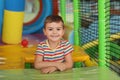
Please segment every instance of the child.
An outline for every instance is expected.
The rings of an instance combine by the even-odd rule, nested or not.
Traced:
[[[43,31],[45,35],[47,38],[47,40],[45,40],[39,43],[36,51],[36,55],[34,65],[36,69],[40,69],[42,73],[51,73],[57,70],[62,71],[69,69],[71,69],[73,65],[72,56],[71,58],[71,54],[73,50],[72,44],[71,46],[70,43],[66,41],[62,38],[64,34],[65,30],[64,29],[64,23],[61,17],[57,15],[51,15],[47,17],[44,23],[44,27]]]

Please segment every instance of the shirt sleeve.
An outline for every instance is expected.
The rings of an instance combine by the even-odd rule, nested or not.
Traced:
[[[65,42],[64,49],[64,55],[66,55],[70,53],[72,53],[73,49],[73,47],[69,42]]]
[[[42,44],[39,43],[37,47],[36,53],[34,54],[39,55],[43,56],[43,52],[44,53]]]

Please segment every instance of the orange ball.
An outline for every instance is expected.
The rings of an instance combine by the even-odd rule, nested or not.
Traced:
[[[28,41],[29,40],[23,39],[21,43],[21,44],[23,47],[27,47],[28,45]]]

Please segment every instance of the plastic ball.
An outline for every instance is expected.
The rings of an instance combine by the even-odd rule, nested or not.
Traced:
[[[27,47],[28,45],[28,41],[29,40],[23,39],[21,43],[21,44],[23,47]]]

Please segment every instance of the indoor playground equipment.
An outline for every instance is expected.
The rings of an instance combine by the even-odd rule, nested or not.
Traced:
[[[29,45],[28,44],[28,40],[27,42],[28,37],[21,35],[23,34],[28,35],[38,31],[42,30],[43,24],[43,22],[46,16],[50,15],[52,12],[52,2],[48,2],[47,0],[35,0],[36,3],[36,1],[40,4],[36,7],[40,7],[37,9],[39,9],[37,15],[35,16],[38,16],[34,18],[33,21],[29,21],[29,24],[27,24],[23,25],[24,16],[25,12],[25,0],[11,0],[13,1],[5,0],[6,1],[2,0],[1,1],[0,3],[3,5],[0,5],[1,11],[1,26],[0,24],[2,35],[2,42],[3,42],[8,45],[4,45],[0,46],[0,50],[3,50],[0,53],[0,57],[4,57],[6,58],[5,63],[5,65],[0,65],[0,69],[4,69],[17,68],[24,68],[24,65],[22,63],[24,62],[24,58],[27,54],[27,57],[32,55],[34,57],[35,50],[36,48],[36,44],[35,46],[33,45],[34,43],[31,41],[35,41],[33,42],[37,43],[41,40],[36,39],[37,40],[32,40],[35,39],[33,36],[31,39],[30,41],[29,39],[29,44],[30,44],[30,42],[33,43],[32,45]],[[26,53],[23,49],[23,47],[27,47],[26,48],[30,47],[35,48],[33,49],[29,48],[31,54]],[[3,13],[2,9],[3,11],[4,9],[4,19],[2,19]],[[44,36],[39,36],[39,37],[44,39]],[[4,20],[3,23],[3,28],[2,25],[2,20]],[[16,44],[14,45],[9,45],[10,44]],[[26,38],[24,39],[22,41],[22,38]],[[13,56],[12,54],[17,54]],[[5,4],[5,8],[4,6]],[[16,59],[15,57],[16,55]],[[3,63],[2,61],[1,63]],[[13,50],[14,49],[16,50]],[[7,56],[8,55],[10,56]]]
[[[1,36],[2,30],[2,26],[3,20],[2,22],[3,18],[3,12],[4,0],[0,0],[0,38]]]
[[[36,45],[28,45],[28,41],[24,39],[23,38],[22,43],[21,41],[22,35],[23,18],[24,12],[24,8],[25,4],[24,0],[22,0],[21,4],[19,4],[20,0],[16,0],[16,3],[19,3],[14,5],[12,5],[12,1],[10,2],[6,0],[5,5],[6,6],[5,8],[9,10],[5,10],[5,12],[7,11],[14,10],[14,11],[9,13],[5,13],[4,16],[3,30],[2,36],[3,36],[2,38],[3,42],[7,43],[8,44],[17,44],[21,42],[19,45],[6,45],[1,46],[2,52],[1,51],[2,55],[7,57],[8,61],[10,58],[12,59],[10,60],[14,62],[10,64],[10,63],[11,62],[7,61],[6,60],[6,65],[2,65],[1,68],[7,69],[5,68],[11,68],[10,65],[15,66],[14,68],[24,68],[24,63],[33,63],[34,61],[34,55],[36,47]],[[73,54],[73,60],[76,62],[85,62],[86,64],[86,66],[91,66],[90,61],[90,57],[83,51],[85,50],[75,47],[75,52]],[[38,20],[35,21],[38,21],[33,23],[35,24],[30,23],[32,24],[30,26],[34,27],[35,26],[34,24],[38,25],[39,24],[40,24],[38,28],[43,27],[43,23],[43,22],[40,21],[45,19],[41,19],[41,18],[41,16]],[[24,27],[27,28],[29,28],[29,30],[34,30],[36,33],[36,30],[30,27],[24,26],[23,28],[23,35],[25,30],[26,31],[26,29],[24,29]],[[43,18],[48,15],[48,13],[49,12],[44,12],[44,9],[42,13],[41,11],[41,13],[45,15],[43,16],[42,17]],[[12,28],[12,26],[16,27],[13,29],[11,28],[9,32],[9,28],[11,26]],[[43,2],[45,8],[46,3],[45,0]],[[14,25],[15,20],[17,20],[16,25],[15,23]],[[30,50],[29,55],[28,52],[26,50]],[[81,52],[80,56],[79,54],[79,49]],[[12,48],[16,49],[13,52]],[[76,65],[80,65],[81,64],[75,63]],[[15,7],[15,6],[19,8],[17,10]],[[15,54],[17,55],[15,55],[12,57],[12,54]],[[8,32],[6,33],[5,33],[7,29]],[[29,31],[27,31],[31,33],[33,32]],[[24,50],[22,52],[22,47]],[[13,57],[15,56],[18,58],[15,58]],[[39,22],[41,22],[42,24],[38,23]],[[28,49],[24,49],[25,48],[27,48],[28,46]],[[18,26],[17,24],[18,22],[19,24]],[[7,55],[10,54],[8,55],[10,56],[6,56],[6,55],[7,54]],[[7,53],[6,54],[4,54],[2,53]],[[51,3],[50,1],[49,5]],[[20,5],[18,7],[18,4]],[[9,35],[6,34],[9,33]],[[50,11],[49,14],[51,13]],[[27,34],[29,33],[24,33]],[[21,52],[16,52],[19,51]],[[63,5],[62,3],[61,5]],[[44,14],[46,13],[46,15]],[[7,22],[7,26],[6,24]],[[39,12],[38,13],[39,15]],[[12,22],[9,22],[10,21]],[[30,47],[32,48],[29,48]],[[5,51],[6,50],[8,51]]]
[[[89,55],[92,59],[93,59],[98,63],[100,67],[108,67],[114,71],[119,74],[120,71],[117,69],[120,69],[119,64],[120,66],[120,54],[119,56],[120,50],[119,52],[120,36],[119,18],[120,12],[120,5],[118,0],[112,0],[114,1],[106,0],[101,1],[99,0],[89,0],[91,1],[86,0],[82,0],[77,2],[77,1],[73,0],[73,5],[77,6],[75,7],[74,7],[73,11],[75,16],[74,17],[74,29],[71,33],[70,41],[72,44],[81,46]],[[65,12],[65,8],[62,13],[64,20],[66,20],[66,18],[67,14]],[[65,4],[64,2],[63,6]],[[69,17],[69,16],[67,17],[68,19]],[[73,39],[74,36],[74,41]],[[104,3],[106,4],[103,4]],[[102,12],[104,13],[101,13]]]
[[[13,45],[7,45],[1,44],[0,49],[0,69],[3,69],[2,72],[0,70],[0,79],[4,79],[8,78],[12,79],[15,77],[12,75],[16,74],[16,76],[21,76],[19,79],[25,80],[29,75],[29,79],[47,79],[51,80],[62,79],[65,77],[64,79],[67,80],[79,79],[90,80],[118,80],[120,79],[118,76],[120,73],[120,50],[119,52],[120,46],[120,23],[119,25],[120,17],[119,19],[120,14],[118,11],[120,11],[120,1],[118,0],[112,0],[114,1],[106,0],[60,0],[58,1],[59,9],[59,13],[62,17],[67,27],[68,30],[68,26],[69,27],[71,32],[67,33],[67,38],[74,47],[74,53],[73,51],[72,56],[74,63],[74,67],[84,67],[82,68],[74,68],[70,70],[63,72],[58,73],[58,72],[52,74],[46,75],[41,74],[37,71],[30,68],[33,68],[34,56],[35,50],[37,46],[37,42],[41,41],[45,39],[45,36],[40,34],[37,30],[42,30],[43,26],[43,22],[46,16],[52,13],[54,5],[52,5],[52,1],[44,0],[37,0],[37,3],[40,3],[39,7],[41,7],[37,9],[43,9],[37,11],[38,13],[37,17],[34,18],[36,19],[31,20],[30,23],[24,23],[23,25],[23,16],[25,13],[23,9],[25,5],[24,0],[15,0],[15,4],[12,4],[13,0],[10,3],[9,0],[5,0],[5,6],[3,26],[3,30],[2,34],[4,38],[3,41],[7,43],[8,44],[15,44]],[[34,33],[38,33],[37,32],[41,35],[40,36],[36,38]],[[27,36],[32,36],[29,34],[34,34],[35,36],[30,38]],[[19,17],[17,21],[16,22],[16,17],[13,16],[18,15],[17,17]],[[12,26],[18,26],[12,30]],[[4,69],[15,69],[13,70],[6,70]],[[16,34],[15,30],[20,33]],[[14,38],[18,40],[14,41],[13,40]],[[111,77],[113,73],[114,77],[111,78]],[[58,75],[63,75],[62,78]],[[15,23],[15,22],[20,24],[12,24]],[[22,69],[22,71],[20,70],[15,70],[18,69]],[[0,12],[1,15],[4,12]],[[68,19],[72,21],[68,22]],[[9,37],[6,37],[8,33]],[[71,13],[73,17],[69,17],[71,16]],[[9,28],[8,25],[8,24],[5,23],[9,23]],[[72,24],[70,26],[67,24]],[[96,66],[94,67],[89,67],[91,66]],[[28,70],[24,68],[29,68]],[[27,76],[23,74],[28,74]],[[17,8],[13,7],[12,6],[17,6],[15,7]],[[115,11],[117,10],[117,14]],[[1,19],[2,21],[2,17],[0,17]],[[17,5],[18,3],[20,6]],[[69,6],[68,4],[69,1]],[[7,16],[10,15],[9,17]],[[73,26],[72,28],[70,27]],[[7,33],[5,32],[8,31]],[[26,35],[21,35],[24,34]],[[7,72],[9,73],[4,73]],[[118,75],[115,74],[117,73]],[[55,75],[56,77],[53,76]],[[2,0],[0,2],[1,3]]]
[[[61,80],[119,80],[119,77],[114,73],[110,71],[106,68],[88,67],[90,68],[74,68],[73,70],[69,70],[61,72],[57,72],[50,74],[41,74],[40,71],[33,69],[20,69],[4,70],[0,70],[0,79],[3,80],[15,80],[13,79],[20,80],[24,80],[28,79],[31,80],[57,80],[55,79],[59,80],[63,79]]]
[[[21,3],[19,3],[19,0],[12,1],[8,0],[5,1],[4,17],[3,25],[2,34],[2,41],[9,44],[17,44],[21,42],[22,36],[22,30],[24,15],[24,11],[25,1],[23,0],[21,0]]]
[[[39,8],[38,13],[35,18],[31,21],[25,24],[23,28],[23,34],[29,34],[37,32],[38,30],[42,30],[42,29],[44,25],[44,23],[43,25],[45,17],[49,15],[50,14],[52,14],[52,1],[42,0],[38,0],[39,6],[40,6],[40,10]],[[42,4],[41,5],[41,3],[42,3]],[[37,1],[37,0],[36,0],[36,1]]]
[[[39,8],[37,18],[34,19],[34,22],[29,22],[29,24],[25,25],[23,26],[25,27],[22,27],[23,25],[24,14],[25,0],[21,0],[21,1],[20,0],[12,1],[9,2],[9,0],[6,0],[5,3],[5,8],[4,19],[2,35],[3,35],[2,38],[3,42],[10,44],[17,44],[21,42],[22,34],[23,31],[23,34],[28,34],[33,33],[41,29],[42,29],[43,25],[43,22],[46,16],[52,13],[52,9],[51,2],[49,2],[45,0],[38,0],[39,3],[41,2],[45,5],[39,4],[40,7],[40,10]],[[41,11],[42,8],[42,13]],[[19,3],[20,1],[21,3]],[[17,4],[14,4],[15,3]]]

